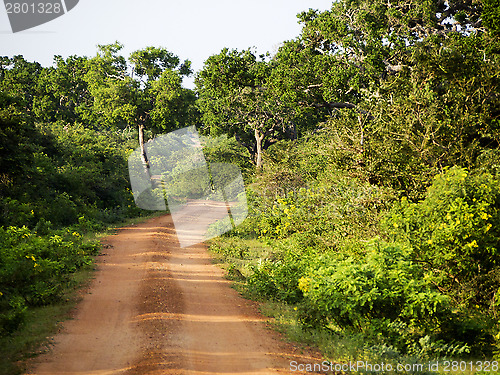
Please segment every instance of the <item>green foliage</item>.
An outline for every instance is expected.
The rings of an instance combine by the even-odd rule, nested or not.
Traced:
[[[319,52],[312,46],[299,39],[285,42],[269,62],[270,68],[267,84],[272,89],[275,100],[286,104],[290,111],[290,122],[293,127],[292,132],[296,132],[289,138],[302,137],[309,131],[316,129],[318,124],[326,119],[331,113],[325,101],[335,100],[322,89],[328,80],[338,80],[340,84],[346,86],[349,79],[348,73],[339,69],[339,65]],[[348,95],[338,92],[345,100]]]
[[[375,343],[379,340],[385,340],[385,345],[392,345],[402,352],[407,352],[413,344],[421,338],[431,334],[435,337],[440,335],[436,329],[444,317],[450,314],[449,298],[438,291],[420,266],[412,262],[409,249],[397,244],[374,242],[367,246],[366,254],[359,256],[347,256],[343,254],[330,254],[320,257],[310,265],[298,284],[305,297],[302,307],[302,319],[305,325],[311,325],[332,323],[341,329],[350,329],[358,333],[365,332],[367,339]]]
[[[392,197],[390,190],[377,187],[351,176],[338,168],[332,155],[336,151],[331,146],[331,142],[325,134],[319,134],[303,144],[283,145],[278,144],[272,148],[268,154],[269,163],[265,165],[261,174],[257,177],[253,187],[259,193],[254,212],[257,232],[262,236],[268,238],[286,238],[292,235],[298,238],[315,238],[314,245],[329,248],[341,248],[348,239],[355,237],[369,238],[377,233],[375,225],[378,221],[379,212]]]
[[[22,322],[25,311],[29,307],[51,304],[60,298],[64,285],[68,279],[68,275],[83,267],[92,263],[92,256],[96,255],[100,247],[99,243],[85,242],[80,233],[70,230],[55,232],[45,236],[38,235],[25,227],[10,227],[0,229],[0,335],[10,334],[17,329]]]
[[[399,71],[404,65],[412,64],[412,47],[437,35],[443,36],[460,30],[464,34],[471,29],[477,31],[481,10],[473,0],[446,3],[441,1],[429,1],[416,3],[402,0],[388,2],[381,0],[342,1],[334,2],[330,11],[320,12],[311,10],[300,14],[299,18],[304,25],[301,38],[313,54],[321,53],[326,61],[330,60],[337,65],[337,69],[326,76],[332,77],[318,88],[329,94],[336,101],[359,99],[363,89],[372,89],[374,84],[381,82],[387,74],[392,74],[394,70]],[[454,17],[455,24],[449,22],[449,17]],[[347,93],[341,86],[348,87]]]
[[[88,90],[88,85],[85,79],[88,69],[88,59],[85,57],[71,56],[65,60],[60,56],[54,56],[54,63],[55,66],[43,69],[37,81],[36,94],[33,104],[33,110],[35,118],[40,122],[61,121],[68,123],[72,123],[82,121],[89,116],[92,106],[92,98]]]
[[[483,16],[484,22],[488,29],[494,36],[498,36],[500,33],[500,2],[497,0],[483,0],[482,2],[483,12]]]
[[[180,62],[179,58],[170,52],[162,48],[148,47],[143,50],[136,51],[131,54],[130,60],[134,66],[134,72],[140,76],[145,76],[149,79],[153,80],[159,78],[164,71],[168,69],[174,69],[178,66]]]
[[[198,117],[198,113],[194,107],[195,97],[194,93],[190,90],[182,88],[182,77],[178,72],[171,70],[165,70],[158,79],[152,83],[150,92],[151,96],[155,98],[153,107],[150,113],[152,124],[157,132],[163,131],[163,132],[188,126],[194,124]]]
[[[6,94],[0,90],[0,194],[5,195],[16,185],[22,180],[23,170],[19,165],[28,165],[31,161],[31,155],[36,149],[33,144],[37,142],[37,135],[34,131],[32,122],[29,115],[24,109],[21,99]]]
[[[107,127],[116,128],[122,128],[132,125],[144,126],[156,132],[163,132],[190,125],[197,119],[197,113],[194,109],[194,94],[181,86],[183,76],[191,74],[190,62],[186,61],[181,64],[179,58],[163,48],[148,47],[134,52],[130,55],[130,67],[127,66],[126,58],[118,54],[124,46],[116,41],[113,45],[100,45],[98,55],[88,61],[85,77],[90,93],[94,99],[93,110],[85,120],[95,122]],[[131,69],[133,74],[128,73]]]
[[[416,44],[411,51],[411,69],[401,69],[398,73],[390,74],[375,87],[361,91],[363,99],[357,98],[356,111],[337,111],[324,125],[328,132],[325,137],[337,167],[347,170],[352,174],[378,185],[391,187],[412,199],[421,198],[432,176],[445,166],[461,165],[472,169],[479,165],[478,159],[483,152],[497,148],[500,138],[497,118],[499,105],[498,86],[498,62],[493,54],[490,59],[483,58],[488,54],[489,42],[484,38],[477,35],[466,36],[459,33],[449,33],[446,38],[426,39]]]
[[[222,135],[218,137],[213,136],[207,137],[202,136],[201,138],[203,146],[203,152],[208,163],[224,163],[237,165],[240,169],[245,179],[249,180],[253,173],[252,163],[250,161],[250,157],[248,151],[238,143],[234,137],[231,138],[226,135]]]
[[[30,111],[32,111],[36,93],[36,87],[37,79],[43,69],[40,64],[36,62],[27,62],[22,55],[17,55],[12,58],[4,57],[0,57],[0,91],[6,95],[11,96],[17,100]]]
[[[294,246],[294,251],[285,251],[276,249],[268,258],[261,261],[256,265],[250,267],[251,275],[247,278],[248,290],[252,295],[266,298],[270,300],[287,302],[288,303],[298,303],[302,298],[302,293],[298,287],[298,281],[304,270],[307,263],[312,255],[306,250],[302,250]],[[286,243],[290,246],[293,243]]]
[[[206,61],[204,69],[196,77],[196,82],[199,99],[197,103],[202,115],[202,120],[212,135],[219,135],[226,132],[229,136],[235,136],[241,144],[247,148],[258,168],[262,165],[262,152],[278,139],[284,139],[290,131],[293,112],[287,102],[278,101],[274,92],[274,86],[268,79],[271,67],[261,55],[259,60],[250,50],[240,51],[223,49],[220,54],[212,56]]]
[[[265,211],[259,218],[259,230],[262,235],[272,238],[285,238],[300,229],[294,225],[297,220],[297,216],[300,216],[294,203],[295,201],[291,197],[286,199],[278,198],[275,205],[274,203],[271,209]]]
[[[242,229],[217,245],[221,250],[220,254],[231,262],[231,274],[243,273],[249,295],[274,301],[280,301],[297,306],[299,319],[304,329],[325,330],[336,336],[331,340],[345,340],[374,356],[412,356],[420,358],[435,358],[491,355],[498,331],[495,321],[499,282],[496,250],[498,246],[498,179],[486,171],[497,169],[498,159],[495,152],[484,152],[484,169],[469,174],[462,168],[452,168],[434,178],[434,184],[425,193],[427,181],[410,181],[425,194],[425,199],[417,203],[395,201],[390,189],[383,189],[361,179],[365,172],[347,165],[344,171],[339,170],[336,132],[328,128],[301,142],[277,144],[268,150],[266,163],[250,189],[251,216]],[[240,239],[254,236],[271,249],[265,254],[246,248]],[[391,242],[371,239],[388,234]],[[244,246],[243,257],[237,256]],[[380,217],[386,217],[380,226]]]
[[[270,78],[279,98],[293,108],[297,116],[292,120],[298,124],[306,118],[314,119],[313,123],[302,128],[298,133],[304,135],[303,129],[326,126],[330,132],[326,138],[337,168],[349,170],[351,174],[375,184],[394,188],[411,199],[420,198],[428,185],[427,181],[445,166],[461,165],[471,168],[477,166],[477,159],[483,150],[497,148],[499,143],[498,111],[500,100],[498,85],[498,51],[496,39],[481,26],[481,16],[495,12],[494,2],[484,1],[484,15],[474,1],[453,2],[430,1],[416,4],[406,1],[363,1],[335,1],[330,11],[320,12],[311,10],[298,15],[304,26],[300,37],[283,45],[271,61]],[[316,125],[321,120],[327,125]]]
[[[425,269],[435,274],[438,285],[463,303],[471,306],[478,305],[482,308],[492,308],[496,302],[495,297],[500,281],[498,273],[500,241],[500,193],[498,188],[500,181],[487,173],[471,174],[463,168],[452,168],[441,174],[436,176],[423,201],[416,203],[411,203],[404,199],[393,207],[386,221],[389,232],[410,243],[413,249],[413,258],[422,264]]]
[[[52,124],[50,125],[39,125],[31,131],[35,133],[30,148],[35,149],[34,153],[26,152],[24,161],[18,154],[18,171],[8,175],[16,182],[0,200],[0,209],[3,213],[0,224],[34,227],[40,219],[48,220],[56,226],[75,224],[80,214],[85,214],[91,218],[108,222],[116,221],[109,214],[111,208],[121,211],[122,216],[133,214],[131,194],[129,190],[128,173],[126,165],[127,148],[135,147],[135,141],[109,132],[99,132],[87,129],[80,125],[66,126]]]

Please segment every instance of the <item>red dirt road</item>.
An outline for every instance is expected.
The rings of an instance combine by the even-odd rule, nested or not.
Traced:
[[[180,249],[171,218],[167,215],[122,230],[105,240],[110,246],[99,259],[98,270],[89,291],[77,307],[74,319],[66,322],[61,333],[54,338],[55,346],[50,353],[42,355],[27,375],[107,375],[234,374],[290,374],[290,362],[305,363],[320,363],[321,357],[304,355],[267,328],[264,319],[258,314],[255,304],[240,297],[223,277],[223,271],[211,263],[204,244]]]

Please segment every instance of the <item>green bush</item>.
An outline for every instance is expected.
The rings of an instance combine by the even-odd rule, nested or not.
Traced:
[[[92,221],[108,223],[120,221],[125,217],[137,216],[142,213],[135,206],[130,188],[127,166],[127,157],[130,150],[136,147],[136,140],[129,135],[120,134],[110,131],[88,129],[79,124],[53,124],[38,124],[32,128],[33,137],[30,141],[30,149],[22,152],[30,151],[22,161],[18,163],[16,179],[6,174],[3,178],[11,184],[0,199],[0,226],[14,226],[34,228],[40,220],[50,221],[53,228],[76,224],[79,217],[84,216]]]
[[[252,273],[247,279],[248,290],[254,295],[276,301],[282,301],[288,303],[298,303],[302,298],[302,293],[298,287],[298,281],[304,268],[304,261],[297,256],[293,256],[291,253],[287,253],[282,259],[266,259],[255,266],[251,266]]]
[[[463,168],[454,167],[437,176],[422,202],[411,203],[404,198],[394,206],[385,220],[385,227],[390,236],[408,242],[412,248],[412,259],[420,263],[425,270],[432,273],[438,286],[466,306],[484,309],[493,308],[498,302],[495,298],[500,285],[500,180],[487,173],[471,174]]]
[[[24,311],[28,307],[46,305],[59,300],[69,275],[84,266],[92,263],[92,256],[96,255],[101,245],[96,242],[85,242],[80,233],[68,230],[52,232],[44,236],[39,236],[26,227],[9,227],[5,229],[0,227],[0,334],[12,332],[22,323]]]
[[[203,152],[207,161],[211,164],[214,163],[225,163],[237,165],[241,170],[245,180],[249,180],[254,170],[249,153],[242,145],[238,143],[234,137],[229,138],[225,135],[217,137],[208,137],[202,136],[201,140],[203,144]]]
[[[413,343],[428,335],[438,336],[440,332],[436,329],[444,317],[450,314],[449,299],[435,288],[429,275],[418,265],[412,262],[410,258],[411,251],[408,247],[398,244],[390,244],[374,240],[367,247],[365,255],[355,256],[348,256],[341,254],[327,254],[320,257],[309,266],[303,277],[299,279],[298,285],[305,297],[301,308],[302,324],[310,327],[333,324],[340,329],[364,334],[375,343],[386,339],[385,344],[391,345],[403,352],[408,352]]]
[[[14,226],[20,226],[32,224],[34,220],[34,210],[33,212],[34,205],[31,203],[23,203],[15,199],[8,197],[4,198],[0,197],[0,221],[7,222]]]
[[[228,238],[224,241],[217,241],[217,246],[215,241],[213,241],[211,246],[211,250],[217,253],[225,259],[244,259],[248,256],[248,252],[249,248],[248,246],[242,243],[231,238]]]
[[[0,335],[10,334],[15,331],[24,320],[27,307],[26,308],[25,300],[21,296],[15,295],[9,298],[5,297],[1,291],[0,294]]]
[[[385,190],[346,176],[342,172],[334,170],[328,170],[323,172],[319,180],[312,184],[307,188],[300,188],[295,191],[289,191],[283,195],[262,194],[259,198],[254,200],[253,212],[257,217],[256,222],[257,230],[261,237],[277,239],[283,239],[295,234],[303,236],[316,235],[323,245],[330,248],[342,248],[346,240],[353,238],[369,238],[377,234],[378,230],[377,226],[380,211],[385,208],[386,202],[390,199],[390,195]],[[263,185],[265,181],[261,180],[258,184]]]

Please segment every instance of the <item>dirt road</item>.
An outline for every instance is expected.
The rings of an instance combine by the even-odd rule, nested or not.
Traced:
[[[240,297],[223,277],[223,271],[211,263],[204,244],[180,249],[170,216],[164,216],[121,230],[106,240],[110,247],[105,250],[106,254],[99,257],[98,270],[89,291],[77,307],[74,319],[66,322],[61,333],[54,338],[55,346],[51,352],[41,356],[28,374],[45,375],[66,375],[219,374],[290,374],[290,362],[307,363],[318,363],[321,359],[302,354],[291,345],[286,343],[274,332],[268,329],[263,319],[257,312],[255,304]]]

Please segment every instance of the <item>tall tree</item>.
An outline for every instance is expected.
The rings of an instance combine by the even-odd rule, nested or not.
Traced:
[[[286,102],[279,99],[269,80],[271,66],[262,55],[259,60],[250,50],[240,51],[223,49],[220,54],[212,56],[207,60],[203,69],[196,77],[196,85],[199,96],[198,105],[202,113],[202,120],[212,134],[226,133],[236,138],[250,153],[257,168],[261,168],[263,151],[277,140],[287,136],[293,138],[293,110]]]
[[[94,120],[106,126],[117,127],[125,127],[133,124],[138,127],[139,139],[144,166],[149,174],[149,165],[144,147],[145,139],[144,132],[146,128],[154,132],[162,132],[189,125],[197,118],[194,109],[194,93],[182,87],[182,77],[191,74],[190,61],[180,62],[179,58],[163,48],[150,47],[131,53],[129,66],[126,59],[118,53],[123,47],[119,42],[109,45],[100,45],[97,56],[89,60],[88,69],[86,76],[90,91],[94,99]]]
[[[281,68],[272,71],[276,81],[283,82],[284,93],[307,109],[330,112],[329,128],[332,135],[337,138],[339,161],[374,182],[388,181],[399,189],[407,190],[412,180],[425,180],[443,166],[458,164],[472,168],[485,148],[498,149],[500,134],[498,119],[500,112],[498,27],[498,0],[433,1],[417,2],[406,0],[341,0],[333,3],[331,10],[321,12],[311,10],[298,15],[304,26],[300,37],[284,44],[275,57],[276,63]]]

